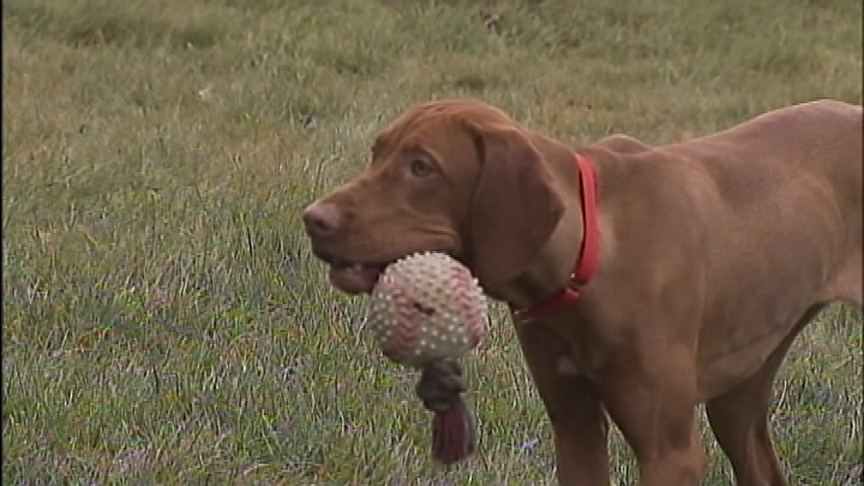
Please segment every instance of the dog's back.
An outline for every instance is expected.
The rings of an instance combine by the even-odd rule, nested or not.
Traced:
[[[817,101],[770,112],[725,131],[692,141],[665,147],[673,159],[695,161],[707,181],[703,216],[707,222],[703,261],[708,288],[700,360],[706,369],[731,366],[722,362],[732,359],[740,370],[759,365],[783,337],[796,332],[826,304],[837,299],[862,304],[862,163],[862,107],[834,101]],[[724,342],[723,349],[712,347],[712,342]],[[715,339],[718,334],[726,334],[726,340]]]
[[[736,248],[764,252],[762,256],[754,255],[753,261],[769,261],[784,255],[798,262],[788,275],[790,279],[810,263],[811,271],[824,276],[826,283],[818,298],[825,301],[837,299],[862,300],[861,279],[862,227],[862,187],[864,160],[861,141],[864,134],[862,107],[832,100],[819,100],[773,111],[719,133],[663,148],[676,158],[697,160],[712,183],[715,195],[721,202],[709,217],[725,219],[729,231],[739,228],[749,241],[735,241],[731,234],[728,248],[716,248],[728,263]],[[845,285],[830,285],[831,276],[854,265],[858,285],[850,285],[850,277],[844,277]],[[816,254],[832,261],[812,261]],[[818,250],[825,244],[834,248]]]
[[[831,185],[837,196],[844,197],[848,206],[856,205],[860,208],[862,189],[862,138],[864,134],[862,106],[832,100],[818,100],[772,111],[718,133],[661,148],[675,156],[697,158],[702,161],[718,183],[734,195],[744,195],[746,180],[741,178],[785,174],[808,175],[824,180]]]
[[[686,285],[676,290],[679,299],[699,303],[701,318],[699,356],[701,377],[712,377],[699,385],[703,396],[714,396],[732,382],[717,377],[732,375],[746,376],[759,366],[784,338],[799,328],[823,305],[840,299],[862,304],[862,165],[862,107],[835,101],[821,100],[772,111],[724,131],[679,143],[640,150],[618,150],[609,142],[601,142],[639,176],[627,178],[618,191],[642,193],[641,200],[652,200],[664,206],[651,213],[653,232],[633,234],[628,239],[634,246],[664,248],[663,253],[651,253],[660,269],[679,267]],[[618,221],[625,226],[639,223],[624,216],[631,209],[623,208]]]

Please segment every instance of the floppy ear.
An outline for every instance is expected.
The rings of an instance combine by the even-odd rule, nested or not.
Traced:
[[[539,252],[554,231],[564,211],[562,199],[553,186],[551,172],[544,158],[523,132],[510,125],[470,126],[478,150],[480,167],[472,199],[470,228],[472,262],[476,276],[486,286],[502,283],[517,276]]]

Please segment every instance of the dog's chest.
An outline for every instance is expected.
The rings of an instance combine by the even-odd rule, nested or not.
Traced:
[[[571,376],[582,376],[583,374],[579,368],[571,357],[567,355],[563,355],[558,358],[557,362],[557,366],[556,370],[559,374]]]
[[[528,326],[544,326],[548,332],[542,332],[549,341],[545,349],[553,359],[547,362],[550,368],[554,368],[554,372],[562,375],[583,377],[593,381],[597,379],[603,366],[606,355],[604,347],[597,342],[597,337],[579,324],[574,322],[572,318],[568,319],[550,319],[545,322],[533,322]],[[567,324],[562,326],[563,321]]]
[[[602,364],[591,356],[581,355],[576,349],[569,352],[558,355],[555,361],[555,371],[559,374],[564,376],[585,378],[592,382],[596,382],[601,374]]]

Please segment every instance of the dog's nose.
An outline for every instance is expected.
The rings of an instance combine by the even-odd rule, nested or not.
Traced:
[[[322,237],[332,235],[338,231],[340,227],[342,218],[340,210],[335,204],[326,202],[314,203],[305,209],[302,217],[307,234],[314,237]]]

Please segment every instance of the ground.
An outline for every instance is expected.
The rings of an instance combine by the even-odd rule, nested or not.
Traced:
[[[490,336],[466,362],[469,399],[482,435],[479,450],[469,462],[447,470],[428,462],[429,416],[412,393],[417,374],[386,362],[356,327],[363,316],[363,301],[339,295],[327,286],[323,267],[312,259],[298,218],[310,200],[354,175],[367,160],[373,133],[411,104],[436,97],[477,97],[500,106],[529,127],[577,145],[618,131],[655,144],[716,131],[772,108],[823,97],[862,102],[862,3],[845,0],[708,1],[622,0],[377,1],[171,0],[4,0],[3,5],[2,229],[3,233],[3,484],[149,484],[553,485],[551,430],[523,363],[510,324],[496,305]],[[784,463],[795,485],[860,485],[862,466],[862,317],[859,311],[837,305],[824,313],[797,341],[778,380],[772,428]],[[632,484],[635,464],[617,432],[612,437],[613,469],[619,484]],[[706,485],[730,484],[728,464],[705,429],[712,468]]]

